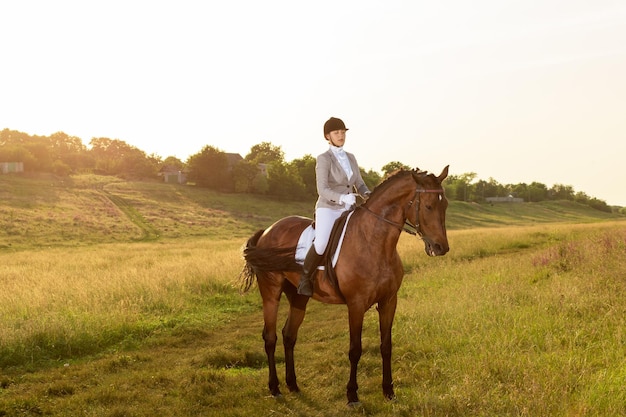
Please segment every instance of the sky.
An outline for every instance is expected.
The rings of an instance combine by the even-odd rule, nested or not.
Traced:
[[[626,151],[626,3],[622,0],[441,0],[317,0],[313,3],[290,0],[169,1],[109,0],[1,0],[0,11],[0,127],[45,136],[61,131],[80,138],[86,146],[93,137],[119,139],[148,153],[185,160],[207,145],[246,156],[252,146],[267,141],[283,150],[287,161],[324,152],[328,148],[321,127],[330,116],[342,118],[349,129],[345,149],[355,154],[361,168],[377,171],[392,160],[438,174],[448,164],[451,174],[475,173],[477,178],[507,184],[539,182],[549,186],[563,184],[613,205],[626,206],[626,172],[622,166]]]

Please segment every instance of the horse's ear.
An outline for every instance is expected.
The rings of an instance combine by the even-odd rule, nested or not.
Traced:
[[[442,183],[444,179],[448,176],[448,172],[449,166],[448,164],[442,171],[441,174],[437,177],[439,181],[439,183]]]

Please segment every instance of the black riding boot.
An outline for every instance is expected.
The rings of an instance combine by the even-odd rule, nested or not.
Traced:
[[[311,246],[304,260],[303,268],[303,272],[301,276],[300,282],[297,290],[298,294],[303,295],[310,297],[313,295],[313,284],[314,280],[313,278],[317,270],[317,268],[323,256],[316,253],[314,246]]]

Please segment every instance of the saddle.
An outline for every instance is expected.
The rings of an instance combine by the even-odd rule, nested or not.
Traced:
[[[353,211],[346,211],[336,220],[333,226],[325,252],[323,255],[323,259],[319,268],[324,270],[327,260],[332,260],[332,265],[336,264],[342,240],[347,222]],[[313,243],[315,235],[315,220],[308,227],[304,229],[299,238],[295,252],[295,260],[298,265],[303,265],[305,257]]]
[[[354,211],[352,210],[343,213],[334,223],[325,252],[318,268],[325,270],[324,279],[328,280],[340,295],[337,278],[334,267],[336,265],[345,233],[346,227],[349,220]],[[295,257],[298,264],[303,265],[306,254],[313,243],[315,232],[315,222],[313,221],[311,225],[306,228],[301,234],[296,249]]]

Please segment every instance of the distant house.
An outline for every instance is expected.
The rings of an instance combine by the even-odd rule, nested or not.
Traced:
[[[175,166],[169,165],[161,168],[159,175],[163,177],[165,183],[178,184],[185,184],[187,181],[187,176],[185,171]],[[231,171],[235,165],[244,159],[240,154],[236,153],[225,153],[227,158],[228,170]]]
[[[232,171],[233,167],[244,159],[240,154],[236,153],[226,153],[226,155],[228,163],[228,167],[229,171]]]
[[[159,175],[163,176],[165,183],[176,184],[182,184],[186,183],[186,176],[184,172],[177,167],[171,166],[164,166],[160,171]]]
[[[517,198],[510,195],[506,197],[488,197],[487,196],[486,201],[490,203],[520,203],[524,202],[524,198]]]
[[[23,162],[0,162],[0,173],[4,174],[13,173],[19,173],[24,171],[24,169]]]

